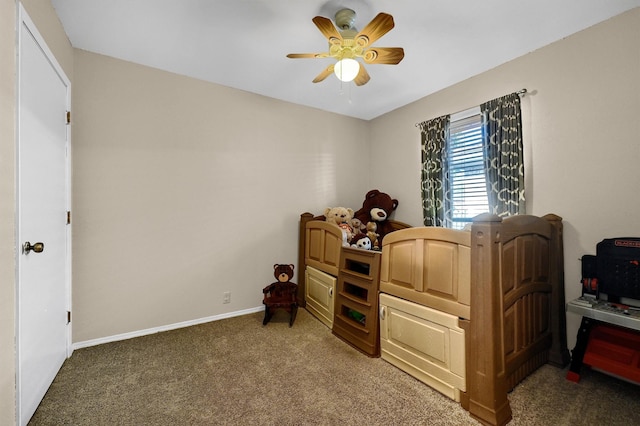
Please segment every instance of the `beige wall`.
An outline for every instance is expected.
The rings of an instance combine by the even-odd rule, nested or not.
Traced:
[[[13,0],[0,0],[0,200],[0,276],[0,424],[9,425],[15,422],[15,298],[15,185],[15,165],[16,59],[15,43],[17,3]],[[23,4],[42,36],[60,64],[71,80],[73,68],[72,48],[50,2],[38,0],[24,0]]]
[[[75,343],[260,307],[263,287],[272,282],[274,263],[297,263],[297,226],[300,213],[309,210],[319,214],[326,206],[360,204],[368,182],[366,169],[354,167],[357,157],[368,158],[368,127],[365,121],[344,117],[181,76],[76,49],[74,90],[73,263],[73,339]],[[221,303],[225,291],[232,292],[230,305]]]
[[[395,217],[415,225],[421,224],[419,175],[420,155],[420,136],[415,124],[428,119],[466,109],[486,101],[523,88],[529,91],[522,102],[524,135],[527,211],[538,216],[552,212],[564,217],[566,293],[568,300],[580,296],[580,256],[595,252],[596,243],[607,237],[638,236],[640,228],[638,185],[640,181],[640,19],[640,8],[626,13],[406,106],[371,122],[373,163],[386,165],[371,177],[371,186],[383,185],[401,201]],[[568,313],[568,338],[572,350],[580,319],[576,314]]]
[[[15,69],[15,26],[16,6],[14,0],[0,0],[0,201],[0,262],[0,424],[10,425],[15,423],[15,271],[15,218],[14,214],[15,204],[15,159],[15,86],[16,82]]]

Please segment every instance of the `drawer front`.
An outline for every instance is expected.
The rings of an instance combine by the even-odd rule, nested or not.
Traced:
[[[454,399],[459,399],[459,391],[466,391],[464,330],[458,327],[458,318],[442,312],[385,294],[380,294],[380,339],[382,358],[387,360]]]
[[[330,275],[326,274],[311,267],[307,267],[305,272],[306,280],[305,290],[306,308],[324,324],[331,328],[333,323],[334,311],[334,298],[336,287],[336,278]]]

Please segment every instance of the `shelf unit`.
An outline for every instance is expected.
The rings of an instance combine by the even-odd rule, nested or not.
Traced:
[[[334,310],[334,318],[332,330],[334,334],[370,357],[376,357],[380,355],[379,338],[378,298],[381,253],[377,251],[370,251],[361,249],[344,247],[341,254]]]
[[[636,383],[640,383],[640,333],[637,331],[607,324],[596,324],[590,332],[589,340],[582,363]]]

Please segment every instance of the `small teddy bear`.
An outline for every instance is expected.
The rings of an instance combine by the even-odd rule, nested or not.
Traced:
[[[366,228],[365,226],[360,219],[354,217],[351,221],[351,225],[353,229],[354,234],[362,233],[366,233]]]
[[[374,222],[368,222],[366,226],[366,232],[367,238],[368,236],[371,241],[372,247],[372,249],[377,251],[380,250],[379,241],[379,234],[375,231],[377,231],[377,224]]]
[[[342,229],[343,233],[343,246],[349,246],[349,243],[355,234],[351,224],[354,212],[352,208],[336,207],[327,207],[324,212],[325,217],[327,222],[334,223]]]

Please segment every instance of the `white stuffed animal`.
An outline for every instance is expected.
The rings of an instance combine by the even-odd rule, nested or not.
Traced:
[[[351,241],[351,247],[353,247],[366,250],[371,250],[372,248],[372,244],[370,238],[366,235],[362,233],[358,233]]]

